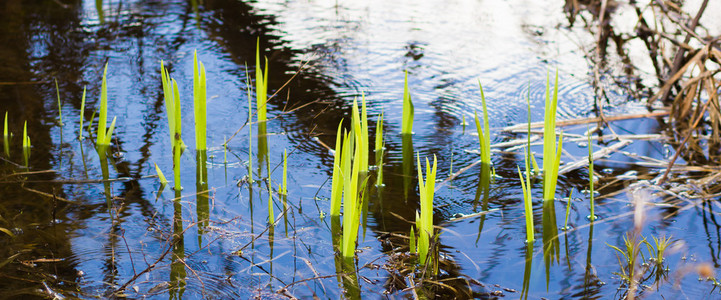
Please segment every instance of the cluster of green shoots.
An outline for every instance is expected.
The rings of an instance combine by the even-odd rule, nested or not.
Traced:
[[[544,149],[543,160],[543,197],[544,201],[554,201],[562,148],[563,132],[561,132],[558,139],[558,143],[556,143],[556,116],[558,96],[558,73],[556,72],[553,94],[551,93],[550,86],[550,80],[547,79],[545,98],[544,134],[543,145]],[[534,226],[532,205],[531,176],[531,163],[537,168],[534,156],[530,149],[531,143],[530,90],[527,102],[529,114],[528,119],[528,144],[524,153],[525,172],[521,171],[520,167],[517,167],[523,191],[527,242],[531,243],[535,240],[534,235]]]
[[[260,63],[260,41],[259,37],[257,41],[256,62],[256,70],[255,74],[256,78],[255,85],[256,83],[256,94],[257,116],[258,122],[265,122],[267,118],[267,105],[268,97],[267,93],[268,81],[268,60],[266,56],[265,61],[265,69],[263,70]]]
[[[368,161],[368,127],[365,97],[362,98],[362,109],[359,114],[357,100],[354,100],[350,132],[344,131],[341,135],[342,121],[338,128],[334,158],[334,166],[331,193],[331,216],[340,216],[341,204],[343,209],[342,228],[341,252],[344,257],[353,257],[358,235],[358,229],[360,225],[362,201],[367,181]]]
[[[423,180],[422,167],[419,153],[417,157],[418,175],[418,180],[420,199],[420,213],[416,212],[416,226],[418,229],[418,237],[417,252],[419,255],[419,261],[424,266],[428,257],[428,253],[430,249],[430,242],[435,235],[433,220],[433,204],[435,187],[435,183],[437,167],[437,160],[435,154],[434,156],[432,168],[427,158],[425,159],[426,165],[426,180]],[[413,237],[413,228],[411,231]]]

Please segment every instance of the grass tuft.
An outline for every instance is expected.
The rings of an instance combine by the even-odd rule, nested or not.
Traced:
[[[426,181],[423,180],[422,167],[419,153],[417,156],[419,190],[420,196],[420,213],[417,217],[418,228],[419,232],[418,247],[419,256],[421,265],[425,265],[430,247],[430,239],[434,236],[433,215],[433,204],[435,188],[435,183],[437,167],[437,160],[435,154],[434,157],[432,168],[427,158],[426,159]]]
[[[195,129],[196,141],[196,150],[202,151],[207,150],[206,142],[207,128],[207,113],[206,104],[207,100],[206,93],[207,95],[206,72],[203,63],[198,61],[197,56],[197,49],[194,53],[194,60],[193,67],[194,71],[193,84],[194,106]]]
[[[268,66],[268,60],[266,56],[265,61],[265,67],[264,72],[261,67],[260,52],[260,38],[257,39],[256,64],[255,74],[256,76],[256,88],[257,118],[258,122],[265,122],[267,118],[267,100]]]
[[[561,132],[556,144],[556,116],[558,97],[558,71],[556,71],[553,93],[551,95],[550,86],[550,79],[547,77],[546,91],[544,137],[543,161],[544,181],[543,199],[547,201],[555,199],[555,191],[557,184],[558,171],[560,163],[560,157],[562,146],[563,132]]]

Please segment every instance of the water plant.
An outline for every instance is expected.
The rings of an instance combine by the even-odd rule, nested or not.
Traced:
[[[26,168],[28,165],[28,159],[30,155],[31,142],[27,132],[27,121],[24,122],[23,135],[23,143],[22,145],[23,153],[25,160]]]
[[[207,149],[206,144],[207,124],[206,120],[207,116],[206,101],[207,103],[206,93],[207,95],[206,72],[203,63],[198,61],[197,56],[197,51],[194,52],[193,73],[194,75],[193,80],[194,112],[195,126],[196,146],[196,150],[203,151]]]
[[[404,87],[403,100],[402,127],[401,134],[412,134],[414,114],[414,108],[408,86],[408,73],[406,70],[405,75]]]
[[[4,121],[4,126],[3,133],[4,131],[3,138],[3,142],[4,149],[6,156],[10,157],[9,146],[9,137],[8,118],[8,111],[6,111]]]
[[[596,218],[594,210],[595,206],[594,201],[594,175],[593,152],[593,148],[591,142],[590,133],[588,139],[588,146],[589,154],[588,158],[589,162],[589,186],[590,208],[590,221],[594,221]]]
[[[570,209],[572,200],[573,190],[571,190],[571,191],[568,198],[565,215],[565,220],[563,230],[567,230],[569,229],[568,224],[568,218],[570,213]]]
[[[279,190],[280,194],[284,195],[288,195],[287,188],[287,149],[284,149],[283,160],[283,171],[282,184]]]
[[[174,178],[174,188],[177,192],[181,190],[180,177],[180,158],[184,144],[181,137],[182,133],[181,120],[181,112],[180,101],[177,82],[172,78],[170,76],[167,70],[164,66],[164,63],[161,59],[161,78],[164,95],[165,104],[169,127],[171,146],[172,144]]]
[[[544,181],[543,200],[553,200],[555,196],[555,191],[557,183],[558,172],[562,147],[563,136],[563,132],[561,132],[556,145],[556,135],[555,131],[556,123],[556,116],[558,97],[558,71],[556,71],[554,88],[552,95],[550,89],[550,79],[547,77],[545,97],[545,119],[543,139],[543,161]]]
[[[86,91],[86,87],[84,86],[83,92],[81,100],[80,116],[79,121],[79,134],[78,138],[79,140],[83,140],[83,135],[82,135],[84,116],[85,107]]]
[[[166,178],[163,173],[156,163],[156,164],[154,164],[157,175],[161,184],[161,186],[166,186],[168,182]]]
[[[256,92],[257,114],[257,118],[258,122],[265,122],[267,117],[267,100],[268,66],[268,60],[266,56],[265,61],[265,67],[264,72],[261,67],[260,52],[260,38],[257,39],[256,64],[255,72],[256,78]]]
[[[341,162],[343,162],[341,159],[343,147],[342,143],[345,139],[342,139],[343,135],[341,135],[342,123],[342,119],[339,123],[337,131],[335,148],[334,155],[333,170],[332,174],[331,197],[331,208],[330,210],[331,216],[339,216],[341,207],[341,199],[343,191],[343,185],[344,181],[342,177]]]
[[[272,186],[272,182],[269,178],[268,183],[268,192],[269,196],[268,201],[268,223],[272,225],[274,222],[275,218],[273,204],[273,195]]]
[[[248,100],[248,117],[249,137],[248,156],[249,154],[248,165],[248,182],[252,185],[253,181],[252,150],[252,122],[252,90],[249,77],[246,71],[246,84],[247,88],[246,89]],[[248,69],[246,64],[246,69]]]
[[[418,175],[418,179],[420,199],[420,214],[417,215],[417,219],[416,221],[419,235],[418,242],[418,251],[421,265],[425,265],[430,247],[430,239],[434,236],[433,215],[433,204],[435,188],[435,183],[437,167],[437,160],[435,154],[434,156],[432,168],[427,158],[425,159],[426,165],[426,178],[424,182],[421,162],[420,157],[418,153],[417,157]]]
[[[352,123],[351,134],[354,138],[359,156],[359,170],[363,173],[367,172],[369,166],[368,161],[369,142],[368,137],[368,128],[366,104],[365,97],[362,95],[362,107],[359,113],[357,101],[354,97],[352,113]]]
[[[479,80],[479,87],[481,95],[483,110],[483,118],[484,120],[483,127],[481,127],[477,112],[475,112],[475,122],[479,140],[480,152],[482,165],[483,164],[491,165],[490,138],[490,131],[488,113],[486,103],[482,86]]]
[[[376,124],[375,133],[375,154],[377,171],[376,182],[376,186],[380,187],[383,186],[383,160],[385,145],[383,138],[383,126],[384,114],[382,113],[378,115]]]
[[[61,128],[64,124],[62,120],[62,106],[60,97],[59,92],[59,88],[58,83],[56,78],[54,79],[56,90],[57,101],[58,107],[58,115],[59,117],[58,124]]]
[[[99,147],[106,146],[110,145],[111,140],[116,121],[116,117],[114,117],[109,128],[107,128],[107,85],[106,77],[108,64],[106,63],[103,73],[101,89],[100,104],[100,108],[98,126],[97,139],[96,143]]]
[[[360,224],[361,208],[359,194],[362,194],[367,178],[360,182],[360,150],[351,146],[351,139],[354,138],[347,134],[344,139],[342,159],[342,163],[344,179],[343,188],[343,197],[342,201],[344,214],[343,215],[342,232],[343,230],[341,251],[343,256],[347,258],[353,256],[358,234],[358,229]],[[351,164],[351,155],[353,156],[352,165]]]
[[[415,232],[414,227],[412,224],[410,228],[409,243],[409,252],[412,254],[418,253],[417,252],[416,236]]]
[[[531,153],[530,149],[531,145],[531,140],[530,136],[531,132],[530,97],[530,89],[527,99],[528,113],[528,121],[527,144],[526,151],[524,151],[525,173],[525,177],[518,165],[517,168],[523,192],[523,200],[524,206],[527,242],[528,244],[532,244],[535,239],[534,234],[534,226],[532,204],[531,182],[530,161],[529,163]]]

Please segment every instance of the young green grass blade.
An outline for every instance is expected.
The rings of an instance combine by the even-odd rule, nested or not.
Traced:
[[[262,122],[266,121],[267,115],[267,90],[268,68],[268,61],[265,57],[265,71],[264,73],[260,63],[260,38],[257,39],[256,64],[255,72],[256,78],[256,89],[257,111],[257,116],[258,122]]]
[[[100,111],[99,116],[97,137],[96,144],[99,145],[106,145],[106,138],[107,130],[106,132],[107,112],[107,83],[106,79],[108,63],[107,62],[104,68],[101,87],[100,106]]]
[[[3,137],[4,141],[4,149],[6,156],[10,157],[9,146],[9,137],[8,118],[8,112],[7,110],[5,114],[4,125],[4,133]]]
[[[340,214],[342,191],[343,193],[343,184],[344,182],[341,167],[342,158],[343,152],[342,137],[341,133],[342,125],[342,119],[338,126],[336,138],[336,142],[335,146],[333,168],[332,176],[331,199],[331,208],[330,210],[331,216],[339,216]]]
[[[594,208],[595,208],[594,199],[594,179],[595,175],[594,174],[593,151],[593,146],[592,146],[590,133],[589,132],[588,141],[588,148],[589,154],[588,158],[589,162],[589,181],[590,213],[590,219],[592,223],[596,218]]]
[[[157,164],[153,164],[155,165],[155,169],[158,176],[160,182],[162,186],[168,185],[167,184],[168,182],[166,178],[161,170],[158,166]]]
[[[28,151],[30,147],[29,136],[28,138],[27,127],[27,121],[24,122],[23,135],[23,146],[22,146],[24,151]]]
[[[568,200],[566,209],[565,220],[563,229],[566,230],[568,230],[569,229],[568,224],[568,218],[570,213],[570,209],[572,200],[573,190],[571,190]]]
[[[92,136],[93,132],[93,128],[92,126],[94,122],[94,117],[95,117],[97,113],[97,109],[96,111],[95,109],[91,115],[90,121],[87,127],[87,129],[89,136]]]
[[[287,149],[284,149],[283,162],[283,174],[281,190],[281,194],[283,195],[287,195]]]
[[[555,196],[556,181],[553,179],[557,177],[557,167],[554,166],[558,160],[557,157],[557,150],[555,129],[558,94],[558,72],[556,72],[553,95],[550,91],[550,79],[547,78],[546,90],[544,137],[543,167],[544,173],[544,181],[543,200],[553,200]],[[558,145],[559,149],[560,150],[561,145]]]
[[[60,97],[59,93],[59,89],[57,79],[55,78],[54,80],[56,88],[57,101],[58,107],[59,123],[57,124],[61,127],[64,125],[62,119],[62,106]]]
[[[365,95],[362,91],[361,121],[360,143],[361,149],[360,148],[361,153],[360,172],[367,172],[369,167],[368,157],[369,149],[369,134],[367,112]]]
[[[194,106],[195,129],[196,139],[196,150],[207,150],[206,142],[207,126],[207,111],[206,104],[207,100],[206,96],[207,92],[206,75],[205,68],[202,62],[199,62],[197,58],[197,50],[194,53],[194,75],[193,84]]]
[[[106,134],[106,138],[104,144],[105,145],[109,145],[111,142],[113,132],[115,127],[116,121],[116,117],[114,117],[108,130]]]
[[[412,224],[410,228],[409,245],[409,251],[412,255],[413,254],[417,252],[415,233],[414,227]]]
[[[352,168],[349,173],[345,173],[345,177],[343,201],[343,242],[342,253],[344,257],[353,257],[358,233],[358,225],[360,218],[360,212],[358,203],[360,160],[360,153],[356,147],[353,151],[353,157]],[[345,159],[350,160],[350,149],[345,149],[344,152]],[[354,137],[347,136],[345,141],[349,142]],[[352,148],[345,145],[349,144],[344,143],[344,148]]]
[[[403,101],[402,127],[401,134],[412,134],[414,114],[414,108],[408,86],[408,74],[406,70],[405,75]]]
[[[480,90],[483,109],[483,117],[484,119],[483,130],[480,128],[477,115],[476,116],[476,125],[478,130],[479,138],[482,142],[480,152],[481,150],[481,157],[482,163],[490,165],[491,163],[490,140],[490,130],[488,112],[485,98],[482,86],[479,79],[479,90]]]
[[[421,265],[425,264],[430,244],[430,238],[434,235],[433,220],[433,202],[435,187],[435,180],[437,168],[437,159],[434,154],[434,162],[432,168],[427,158],[426,159],[426,181],[423,180],[422,167],[419,154],[417,155],[418,175],[421,213],[420,211],[419,244],[419,250]]]
[[[383,127],[384,115],[382,112],[378,117],[376,124],[375,147],[375,152],[377,172],[376,182],[376,186],[383,186],[383,166],[384,146],[385,148],[383,137]]]
[[[81,102],[79,126],[79,134],[78,138],[79,140],[83,140],[83,134],[82,136],[83,127],[84,115],[85,107],[86,91],[86,87],[84,86]]]

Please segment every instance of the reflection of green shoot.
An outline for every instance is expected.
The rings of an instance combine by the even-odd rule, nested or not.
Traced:
[[[405,78],[403,98],[402,128],[401,133],[404,134],[412,134],[413,121],[414,117],[414,108],[408,86],[408,74],[406,70],[405,74]]]
[[[475,113],[475,122],[478,134],[479,140],[481,160],[482,164],[491,165],[490,138],[490,131],[488,113],[485,99],[482,87],[479,80],[479,89],[480,89],[483,108],[483,115],[484,119],[483,128],[481,127],[477,113]]]
[[[570,192],[567,204],[565,216],[565,220],[563,230],[567,230],[569,229],[568,224],[568,218],[570,213],[570,209],[572,200],[573,190],[570,191],[572,192]]]
[[[224,164],[227,164],[227,149],[228,151],[227,142],[228,144],[226,135],[225,137],[224,135],[224,140],[225,142],[223,143],[224,157]]]
[[[159,180],[161,184],[161,186],[163,186],[167,185],[168,182],[166,178],[161,170],[158,166],[157,164],[153,164],[155,165],[156,172],[158,176]]]
[[[268,204],[268,223],[272,225],[275,219],[274,213],[273,202],[272,182],[269,177],[268,184],[268,191],[269,195]]]
[[[331,207],[330,211],[332,216],[339,216],[340,214],[342,191],[343,193],[343,173],[341,169],[341,159],[343,151],[342,138],[341,132],[342,124],[342,119],[338,126],[336,138],[334,157],[332,178],[331,197]]]
[[[558,72],[556,71],[555,81],[553,95],[550,91],[550,81],[547,77],[545,111],[544,140],[543,165],[544,175],[544,185],[543,200],[553,200],[555,196],[555,191],[557,183],[558,171],[560,163],[560,157],[562,146],[563,132],[559,135],[558,144],[556,144],[556,135],[555,131],[556,123],[556,116],[558,96]]]
[[[249,138],[249,144],[248,153],[249,157],[248,162],[249,165],[248,170],[248,178],[249,176],[248,182],[252,185],[253,181],[252,152],[252,139],[253,141],[252,134],[252,95],[251,90],[252,88],[250,84],[250,78],[246,71],[246,80],[247,80],[246,84],[247,88],[248,104],[248,116]],[[246,64],[246,70],[248,69]]]
[[[57,99],[58,107],[59,123],[57,124],[61,127],[64,125],[62,119],[62,108],[61,101],[59,93],[59,89],[57,79],[55,78],[54,80],[55,82]]]
[[[4,143],[4,149],[6,156],[10,157],[9,146],[9,137],[8,118],[8,112],[7,110],[5,114],[4,125],[4,133],[3,137]]]
[[[102,79],[100,103],[100,108],[98,128],[97,139],[96,144],[99,146],[106,146],[110,145],[111,140],[116,121],[116,118],[114,117],[109,128],[106,131],[107,121],[107,80],[106,82],[107,67],[108,65],[106,63],[104,70]]]
[[[79,134],[78,139],[81,140],[83,139],[82,131],[83,129],[84,113],[85,107],[86,91],[86,87],[84,85],[83,96],[82,94],[81,105],[80,113],[79,128]]]
[[[260,59],[260,46],[259,44],[260,40],[259,37],[257,41],[256,62],[256,69],[255,73],[256,77],[256,89],[257,111],[257,116],[258,122],[262,122],[266,121],[267,116],[267,95],[268,73],[268,61],[266,56],[265,61],[265,67],[264,72],[261,68]]]
[[[593,153],[593,148],[591,142],[590,133],[588,137],[589,161],[589,174],[590,208],[590,221],[594,221],[596,218],[594,210],[595,206],[594,201],[594,176]]]
[[[207,150],[206,144],[207,124],[206,120],[207,116],[206,107],[206,75],[205,68],[202,62],[199,62],[197,58],[197,50],[194,53],[194,62],[193,67],[194,71],[193,82],[194,109],[196,144],[196,150]]]
[[[417,220],[419,233],[418,248],[420,262],[423,266],[425,264],[430,246],[430,238],[434,236],[433,215],[433,204],[435,188],[435,182],[437,166],[437,160],[435,156],[433,165],[431,166],[427,158],[426,159],[426,181],[423,180],[422,167],[419,153],[417,157],[419,190],[420,196],[420,213]]]

